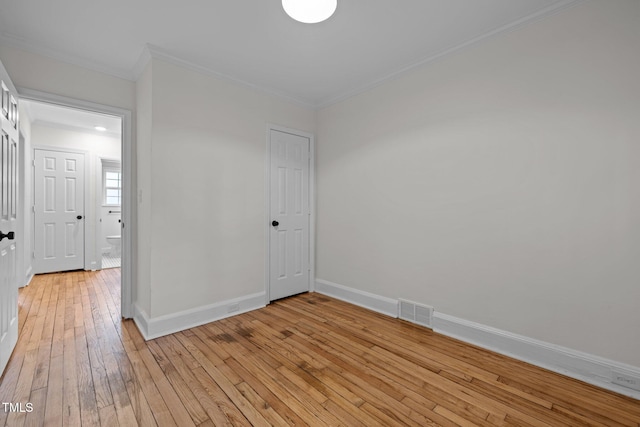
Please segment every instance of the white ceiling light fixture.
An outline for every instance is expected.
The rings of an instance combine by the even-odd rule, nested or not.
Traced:
[[[324,21],[333,15],[337,7],[337,0],[282,0],[282,5],[286,13],[295,20],[304,23],[318,23]]]
[[[97,131],[104,132],[107,130],[105,127],[101,126],[96,126],[93,128]]]

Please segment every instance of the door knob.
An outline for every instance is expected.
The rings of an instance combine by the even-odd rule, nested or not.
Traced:
[[[14,240],[15,236],[15,233],[12,231],[5,234],[4,233],[0,231],[0,241],[1,241],[5,238],[7,238],[9,240]]]
[[[276,227],[277,226],[279,225],[279,222],[275,220],[273,221],[272,222],[272,226]]]
[[[78,215],[76,218],[79,220],[80,220],[84,217],[82,215]]]

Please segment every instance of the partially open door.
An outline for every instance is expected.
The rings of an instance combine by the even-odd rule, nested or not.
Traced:
[[[0,85],[1,97],[0,120],[0,376],[4,370],[15,347],[18,336],[18,290],[16,265],[17,261],[17,247],[22,247],[17,218],[19,162],[18,156],[19,150],[18,99],[17,92],[1,62],[0,63]]]
[[[272,129],[269,134],[270,150],[270,201],[269,267],[269,299],[273,300],[309,291],[310,287],[310,149],[310,137]]]

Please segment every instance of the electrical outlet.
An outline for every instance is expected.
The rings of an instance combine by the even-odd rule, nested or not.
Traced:
[[[613,371],[612,380],[613,383],[632,389],[640,391],[640,377],[634,376],[630,374],[617,371]]]
[[[239,303],[233,303],[228,306],[228,311],[229,313],[239,311]]]

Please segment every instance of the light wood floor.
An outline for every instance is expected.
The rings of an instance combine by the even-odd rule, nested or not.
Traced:
[[[346,425],[350,426],[403,425],[423,426],[427,425],[638,426],[640,421],[640,401],[626,398],[436,334],[428,330],[316,294],[308,294],[282,300],[262,309],[144,343],[133,322],[121,320],[119,312],[119,268],[97,272],[78,272],[37,276],[29,287],[20,291],[20,340],[0,384],[0,401],[33,404],[33,413],[5,413],[0,406],[0,426],[143,425],[212,426],[235,425]]]

